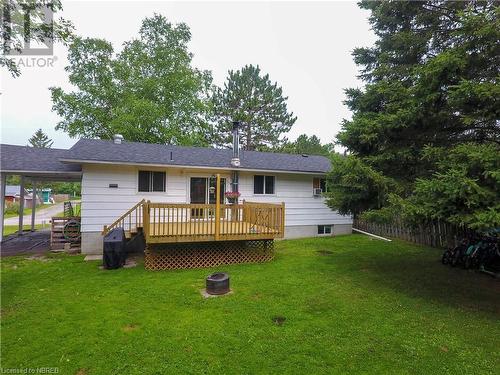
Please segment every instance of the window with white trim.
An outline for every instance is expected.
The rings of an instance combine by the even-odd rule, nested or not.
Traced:
[[[332,230],[332,226],[330,225],[318,225],[318,234],[320,235],[324,235],[331,234]]]
[[[274,194],[275,192],[275,176],[263,175],[254,175],[254,194]]]
[[[324,193],[328,192],[326,178],[313,178],[313,189],[321,189],[321,192]]]
[[[166,192],[166,172],[152,171],[138,171],[138,192]]]

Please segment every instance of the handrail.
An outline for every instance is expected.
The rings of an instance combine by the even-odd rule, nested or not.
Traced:
[[[104,227],[103,236],[113,229],[120,226],[127,231],[131,231],[135,228],[142,228],[146,242],[208,241],[265,239],[284,237],[285,203],[275,203],[243,202],[239,204],[224,204],[220,201],[212,204],[167,203],[153,202],[143,199],[110,225]]]
[[[127,222],[128,222],[128,230],[132,230],[132,222],[135,226],[137,228],[142,226],[143,216],[139,211],[141,207],[145,204],[146,200],[143,199],[135,205],[126,212],[110,225],[109,226],[105,225],[101,235],[105,235],[113,229],[121,225],[125,229]],[[135,221],[133,214],[135,210]],[[125,220],[128,216],[128,221]]]
[[[285,208],[283,203],[266,203],[262,204],[256,203],[224,204],[200,204],[178,203],[163,203],[147,201],[143,207],[143,225],[146,241],[151,238],[169,237],[173,240],[183,238],[212,240],[261,238],[268,237],[283,237],[284,231]]]

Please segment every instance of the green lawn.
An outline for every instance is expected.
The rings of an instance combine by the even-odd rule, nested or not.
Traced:
[[[329,374],[334,373],[399,374],[499,374],[500,368],[500,282],[486,275],[443,266],[439,262],[441,251],[399,242],[387,243],[359,235],[278,242],[276,260],[265,264],[224,266],[216,269],[229,271],[234,294],[218,298],[203,299],[199,292],[210,269],[149,272],[141,267],[108,271],[98,269],[99,262],[82,262],[83,256],[56,255],[45,261],[15,257],[2,259],[2,313],[1,332],[2,368],[59,367],[59,374],[271,374]],[[274,324],[273,317],[287,318],[282,325]]]
[[[4,214],[4,218],[16,217],[20,215],[19,214],[18,212],[7,212],[5,213]],[[53,206],[50,204],[38,204],[36,208],[36,212],[38,212],[38,210],[42,210],[51,206]],[[31,208],[24,208],[23,212],[23,216],[31,214],[32,210]]]

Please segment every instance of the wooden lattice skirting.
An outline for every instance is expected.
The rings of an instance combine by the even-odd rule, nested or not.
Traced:
[[[201,268],[212,267],[224,264],[255,263],[270,261],[274,256],[274,240],[257,240],[255,241],[228,241],[208,242],[186,243],[164,244],[147,244],[145,252],[145,269],[150,270],[182,269],[187,268]]]

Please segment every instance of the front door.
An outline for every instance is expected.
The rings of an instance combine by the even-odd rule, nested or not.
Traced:
[[[195,204],[207,204],[207,178],[196,177],[192,177],[190,181],[190,203]]]
[[[216,178],[210,177],[211,178],[203,177],[191,177],[190,182],[190,203],[195,204],[215,204],[216,195],[215,194]],[[224,203],[224,199],[226,180],[225,178],[221,178],[220,183],[220,187],[219,191],[220,195],[220,201],[222,205]],[[191,209],[191,216],[195,218],[200,218],[205,217],[203,209]],[[210,216],[214,213],[210,211],[209,214]]]

